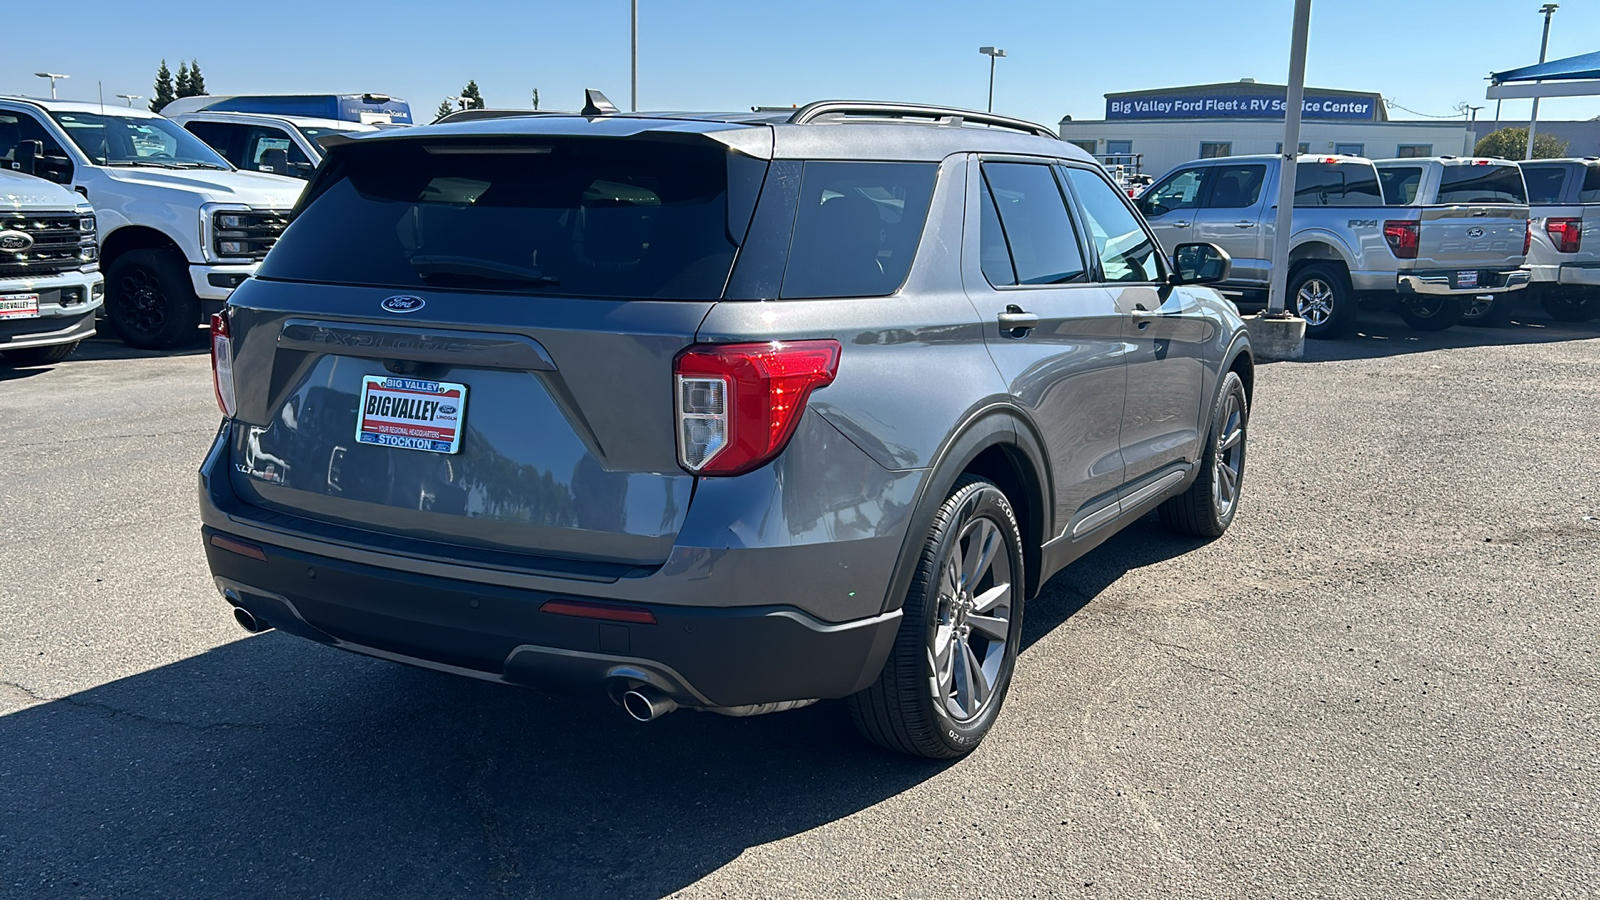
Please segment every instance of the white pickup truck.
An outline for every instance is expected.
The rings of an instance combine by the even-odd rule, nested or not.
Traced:
[[[1562,321],[1579,322],[1600,318],[1600,157],[1574,159],[1546,159],[1520,163],[1529,194],[1532,241],[1528,262],[1533,275],[1532,291],[1551,317]]]
[[[0,168],[0,366],[25,366],[51,364],[65,358],[95,327],[95,312],[103,303],[104,281],[98,270],[95,215],[87,201],[74,192],[32,176]]]
[[[233,288],[250,276],[283,229],[305,181],[263,173],[239,171],[203,142],[166,118],[144,110],[62,100],[0,97],[0,167],[31,173],[76,191],[95,206],[106,287],[105,316],[125,342],[137,347],[164,348],[199,340],[199,325],[224,305]]]
[[[1433,206],[1387,201],[1374,162],[1354,156],[1298,155],[1286,306],[1306,320],[1308,337],[1336,337],[1355,326],[1359,304],[1392,304],[1414,330],[1438,330],[1460,323],[1473,296],[1517,290],[1526,285],[1527,208],[1525,202]],[[1166,248],[1190,241],[1214,243],[1232,256],[1232,275],[1219,289],[1248,299],[1265,300],[1275,239],[1276,199],[1284,158],[1275,154],[1195,160],[1168,173],[1135,201]],[[1438,187],[1438,160],[1403,160],[1435,174],[1424,186]],[[1519,193],[1523,185],[1512,165],[1510,175]]]

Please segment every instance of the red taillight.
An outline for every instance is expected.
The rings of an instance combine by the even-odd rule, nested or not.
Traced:
[[[1530,251],[1531,247],[1531,221],[1525,219],[1524,245],[1522,253],[1525,257]]]
[[[215,396],[219,407],[224,416],[231,418],[234,414],[236,406],[233,373],[232,343],[227,316],[225,312],[212,314],[210,326],[211,359]]]
[[[1419,242],[1420,226],[1416,221],[1386,221],[1383,226],[1383,233],[1394,256],[1401,259],[1417,259]]]
[[[698,475],[738,475],[760,467],[780,453],[795,431],[811,390],[833,383],[842,347],[836,340],[755,343],[751,344],[697,345],[682,352],[675,362],[675,405],[677,414],[679,463],[687,470]]]
[[[1583,226],[1583,218],[1550,218],[1545,220],[1545,229],[1557,251],[1564,253],[1575,253],[1580,249]]]

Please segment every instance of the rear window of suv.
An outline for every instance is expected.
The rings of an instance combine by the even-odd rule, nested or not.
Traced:
[[[332,155],[330,169],[318,177],[295,219],[261,267],[262,278],[322,283],[658,299],[716,299],[722,293],[736,250],[749,211],[735,211],[730,229],[729,178],[760,181],[765,164],[722,149],[653,141],[558,139],[499,143],[403,140],[348,147]],[[739,184],[736,196],[752,195],[753,187]]]
[[[1435,203],[1444,205],[1463,204],[1524,204],[1528,199],[1521,171],[1516,165],[1459,164],[1444,166]]]

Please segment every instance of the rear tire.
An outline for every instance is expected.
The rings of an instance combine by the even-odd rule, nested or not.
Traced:
[[[6,351],[0,354],[0,364],[16,367],[24,367],[48,365],[62,361],[76,349],[79,342],[75,341],[69,343]]]
[[[1462,297],[1449,295],[1415,295],[1401,299],[1398,309],[1400,316],[1415,331],[1442,331],[1460,323],[1463,319],[1465,304]]]
[[[1306,337],[1316,339],[1336,338],[1346,335],[1353,329],[1357,314],[1357,305],[1347,274],[1341,266],[1325,263],[1311,263],[1293,270],[1287,288],[1286,310],[1307,321]]]
[[[996,720],[1008,689],[1020,645],[1025,573],[1020,533],[1012,507],[1002,490],[986,480],[964,475],[937,512],[902,610],[902,622],[891,653],[874,685],[846,699],[856,728],[869,740],[887,749],[934,759],[959,758],[977,747]]]
[[[1541,301],[1546,313],[1552,318],[1558,321],[1575,323],[1589,321],[1600,317],[1600,291],[1583,291],[1570,287],[1552,286],[1544,289]]]
[[[1511,324],[1512,295],[1498,294],[1487,300],[1477,297],[1468,298],[1463,305],[1462,324],[1475,327],[1505,327]]]
[[[107,275],[106,316],[125,344],[142,349],[166,349],[199,341],[200,303],[182,260],[169,251],[156,249],[140,249],[121,254],[110,266]]]
[[[1250,404],[1242,382],[1237,372],[1225,372],[1214,409],[1199,473],[1188,489],[1161,504],[1158,510],[1162,523],[1183,534],[1206,538],[1220,537],[1230,525],[1237,511],[1244,473]]]

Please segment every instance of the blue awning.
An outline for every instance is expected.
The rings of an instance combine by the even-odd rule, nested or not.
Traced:
[[[1541,80],[1549,81],[1591,79],[1600,79],[1600,51],[1491,74],[1491,80],[1495,84]]]

